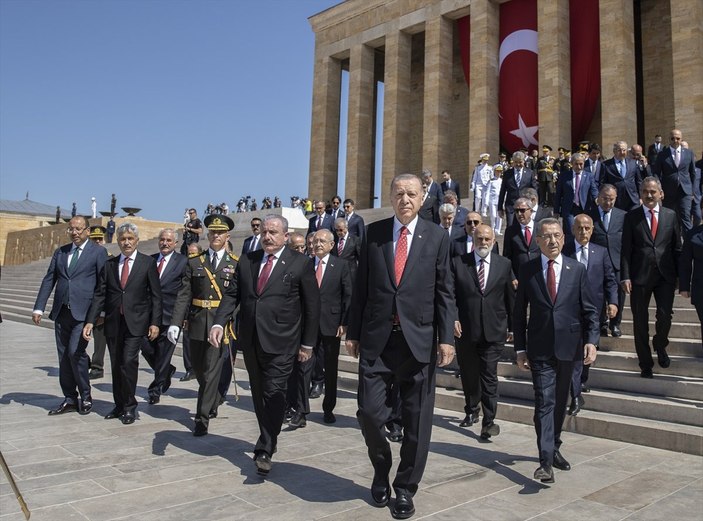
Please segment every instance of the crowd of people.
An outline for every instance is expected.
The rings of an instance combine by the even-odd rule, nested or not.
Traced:
[[[682,144],[681,131],[671,130],[670,143],[644,158],[640,148],[614,143],[612,159],[601,158],[599,145],[587,144],[584,150],[551,158],[548,145],[537,156],[518,151],[493,165],[484,153],[472,174],[469,197],[446,169],[435,182],[431,171],[394,176],[389,190],[393,216],[365,225],[351,198],[309,201],[311,213],[306,233],[291,231],[282,215],[251,218],[251,231],[237,255],[229,237],[234,224],[223,204],[209,209],[201,222],[194,207],[187,210],[181,234],[169,228],[159,234],[159,252],[151,256],[138,252],[139,229],[127,222],[115,230],[120,253],[111,258],[101,246],[106,231],[75,215],[68,224],[71,243],[56,250],[34,306],[33,319],[38,325],[52,289],[56,287],[53,308],[63,401],[50,415],[92,412],[91,379],[102,377],[105,343],[110,354],[114,407],[105,417],[132,424],[137,417],[136,387],[140,351],[154,372],[147,403],[155,407],[169,388],[176,369],[171,360],[177,341],[183,338],[185,374],[180,380],[198,379],[193,435],[205,436],[227,395],[238,351],[244,358],[260,434],[254,448],[254,465],[264,477],[271,471],[282,426],[306,427],[310,400],[323,396],[323,423],[336,423],[337,367],[341,344],[359,362],[358,419],[373,470],[370,493],[374,506],[385,507],[394,491],[393,518],[410,518],[430,447],[436,367],[447,367],[456,355],[465,399],[464,428],[480,423],[480,439],[489,440],[500,434],[497,415],[498,363],[506,343],[512,342],[518,367],[532,373],[539,466],[533,478],[553,484],[554,468],[567,472],[571,466],[561,452],[561,428],[566,414],[578,415],[585,404],[589,367],[596,358],[600,336],[619,336],[625,295],[629,293],[634,322],[634,340],[643,378],[653,378],[652,348],[662,369],[670,365],[667,349],[675,289],[692,300],[703,321],[703,228],[700,224],[700,164]],[[656,331],[650,345],[647,310],[652,293],[656,301]],[[393,484],[389,476],[393,463],[389,441],[403,443]],[[96,344],[92,362],[85,351],[91,338]]]

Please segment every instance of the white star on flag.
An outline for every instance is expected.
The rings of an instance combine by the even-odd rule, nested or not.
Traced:
[[[522,142],[522,146],[526,148],[530,145],[538,146],[539,144],[534,135],[538,132],[539,126],[532,126],[528,127],[524,122],[520,114],[518,114],[518,124],[519,128],[515,130],[508,132],[519,138]]]

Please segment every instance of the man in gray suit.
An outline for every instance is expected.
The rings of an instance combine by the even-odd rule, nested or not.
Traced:
[[[52,309],[49,318],[55,322],[55,333],[59,362],[59,380],[65,399],[57,408],[49,411],[49,416],[77,410],[81,414],[88,414],[92,407],[91,389],[88,376],[90,359],[86,352],[88,341],[81,336],[84,321],[92,300],[99,274],[107,258],[106,248],[89,241],[90,227],[87,219],[82,216],[75,216],[69,222],[68,232],[72,242],[59,248],[53,254],[50,265],[40,287],[32,315],[33,322],[39,326],[48,299],[52,291],[56,287]]]

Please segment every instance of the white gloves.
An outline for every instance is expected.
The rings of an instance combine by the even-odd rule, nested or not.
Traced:
[[[177,343],[180,332],[180,328],[177,326],[172,326],[174,325],[170,326],[169,327],[167,333],[167,337],[169,341],[173,344]]]

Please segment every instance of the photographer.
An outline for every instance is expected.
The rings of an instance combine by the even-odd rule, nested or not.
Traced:
[[[186,255],[188,245],[192,243],[198,243],[200,239],[200,235],[203,231],[203,225],[201,220],[197,216],[197,211],[193,208],[188,209],[189,221],[183,226],[183,241],[181,247],[181,254]]]

